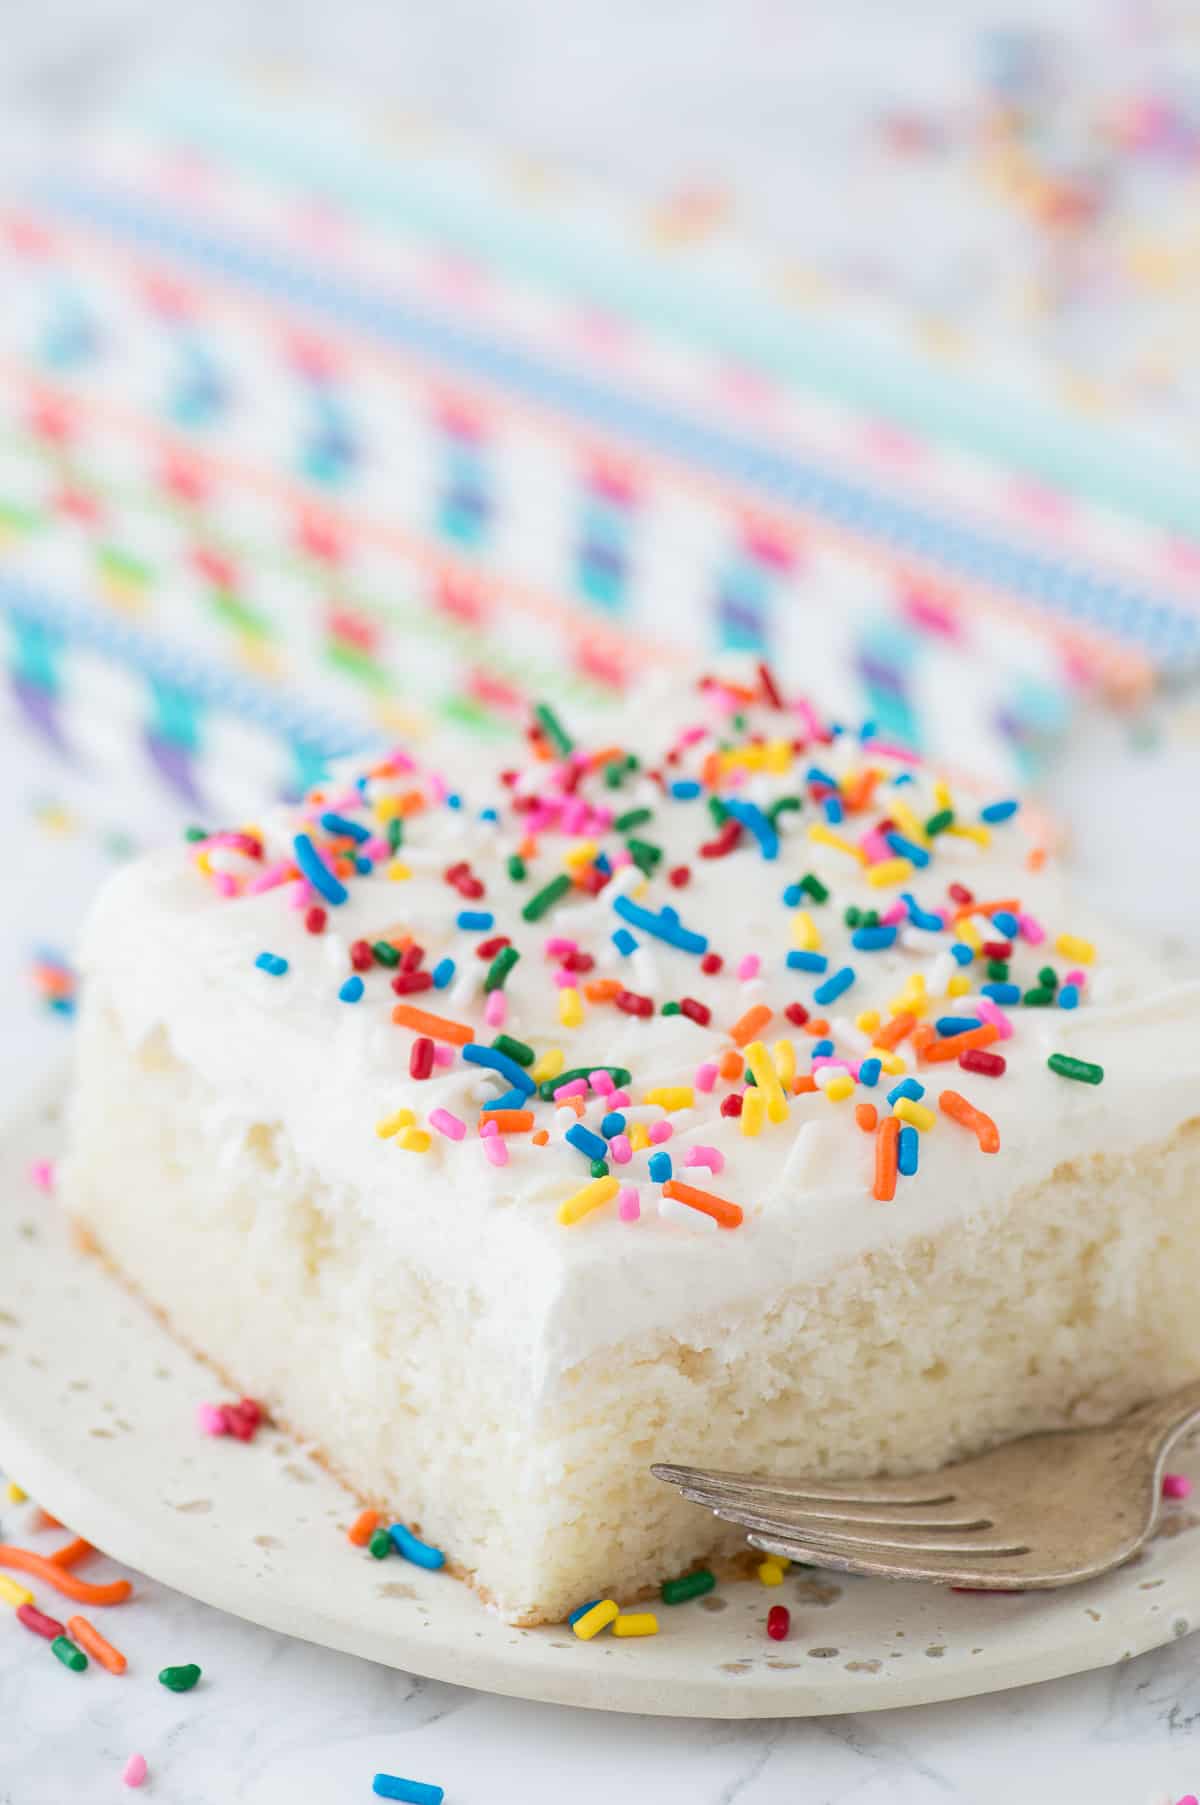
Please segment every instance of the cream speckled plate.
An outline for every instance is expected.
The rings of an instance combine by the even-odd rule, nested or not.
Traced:
[[[654,1640],[577,1642],[563,1627],[518,1631],[491,1615],[461,1583],[392,1558],[380,1563],[350,1546],[342,1532],[357,1508],[349,1496],[295,1441],[269,1430],[252,1445],[201,1436],[193,1424],[196,1404],[222,1394],[211,1372],[173,1342],[151,1313],[73,1245],[55,1205],[28,1180],[29,1164],[58,1150],[60,1079],[13,1121],[0,1144],[0,1461],[53,1515],[117,1559],[214,1606],[274,1629],[413,1672],[516,1696],[603,1709],[710,1717],[787,1716],[887,1708],[978,1693],[1109,1664],[1187,1633],[1200,1618],[1200,1516],[1172,1507],[1154,1544],[1137,1562],[1104,1580],[1055,1594],[977,1596],[793,1569],[780,1589],[731,1582],[703,1601],[659,1610],[661,1632]],[[765,1610],[779,1601],[792,1611],[791,1637],[780,1645],[765,1639]],[[1176,1455],[1171,1464],[1200,1478],[1200,1454]]]

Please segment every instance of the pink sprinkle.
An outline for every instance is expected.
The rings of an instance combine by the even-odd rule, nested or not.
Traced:
[[[580,798],[572,798],[562,811],[562,831],[567,834],[579,834],[584,830],[588,816],[588,804]]]
[[[578,944],[575,940],[559,936],[551,936],[544,944],[544,951],[547,957],[562,957],[579,951]]]
[[[597,1069],[588,1074],[588,1081],[592,1091],[599,1096],[609,1096],[615,1089],[615,1084],[611,1074],[601,1069]]]
[[[443,802],[449,791],[445,778],[439,773],[431,772],[428,776],[429,787],[432,799],[436,802]]]
[[[578,987],[579,975],[564,967],[560,967],[553,973],[553,980],[557,988],[561,989]]]
[[[880,923],[885,926],[898,925],[907,920],[907,906],[902,902],[898,900],[880,915]]]
[[[629,1106],[631,1099],[629,1093],[623,1089],[615,1089],[609,1094],[607,1101],[610,1109],[619,1109]]]
[[[291,869],[290,861],[279,861],[262,870],[247,886],[247,894],[258,894],[273,888],[289,880]]]
[[[307,909],[313,900],[313,893],[310,886],[304,879],[297,879],[287,886],[286,898],[288,907],[298,912]]]
[[[579,1078],[572,1080],[554,1091],[553,1096],[556,1102],[567,1098],[587,1095],[588,1087],[586,1080]]]
[[[628,1163],[632,1155],[631,1141],[624,1133],[613,1136],[609,1143],[609,1150],[610,1156],[615,1164],[622,1165]]]
[[[386,840],[376,836],[367,841],[362,849],[366,856],[377,862],[390,856],[390,848]]]
[[[891,848],[878,828],[874,828],[860,838],[860,846],[871,864],[884,862],[892,857]]]
[[[614,871],[632,866],[634,861],[631,853],[625,847],[621,847],[610,853],[610,863]]]
[[[698,1067],[694,1076],[695,1087],[702,1092],[709,1093],[714,1087],[718,1074],[718,1068],[714,1063],[706,1062]]]
[[[1163,1479],[1162,1486],[1162,1494],[1163,1498],[1184,1499],[1191,1495],[1192,1487],[1192,1481],[1184,1474],[1166,1474]]]
[[[684,1161],[685,1167],[701,1167],[706,1168],[715,1175],[722,1171],[724,1164],[724,1156],[720,1150],[709,1145],[695,1144],[687,1150]]]
[[[452,1065],[456,1056],[454,1048],[437,1042],[434,1049],[434,1063],[440,1068],[446,1068]]]
[[[736,974],[739,980],[749,980],[757,977],[761,968],[761,960],[758,955],[747,954],[739,963],[736,969]]]
[[[141,1753],[132,1753],[128,1759],[122,1773],[123,1782],[127,1787],[138,1788],[143,1784],[147,1777],[148,1768],[144,1757]]]
[[[654,1122],[649,1128],[648,1133],[649,1141],[653,1144],[660,1144],[670,1139],[673,1134],[673,1128],[671,1123],[664,1120]]]
[[[835,1068],[849,1072],[852,1070],[851,1062],[831,1056],[818,1056],[812,1059],[810,1068],[813,1073],[824,1068]]]
[[[619,1219],[625,1222],[632,1222],[638,1220],[640,1216],[640,1203],[638,1191],[632,1187],[623,1187],[618,1194],[618,1213]]]
[[[504,1139],[498,1131],[484,1137],[483,1143],[487,1157],[494,1167],[504,1167],[508,1161],[508,1150]]]
[[[1044,927],[1032,916],[1023,913],[1018,916],[1019,929],[1023,938],[1031,945],[1038,945],[1045,941],[1046,936]]]
[[[203,1434],[211,1436],[221,1436],[229,1432],[223,1408],[211,1403],[201,1403],[196,1409],[196,1418],[197,1426]]]
[[[486,1115],[479,1130],[480,1137],[486,1137],[498,1135],[499,1131],[498,1125],[491,1115]]]
[[[805,698],[795,698],[791,705],[794,713],[798,714],[810,738],[819,739],[823,736],[820,722],[811,706]]]
[[[1087,983],[1087,974],[1084,970],[1076,968],[1067,973],[1064,982],[1081,989]]]
[[[28,1169],[28,1178],[36,1188],[48,1194],[53,1192],[55,1185],[55,1162],[47,1158],[32,1161]]]
[[[498,1027],[502,1026],[506,1018],[507,1008],[507,1000],[503,988],[496,988],[487,995],[484,1009],[485,1019],[489,1026]]]
[[[892,742],[878,739],[871,739],[870,746],[872,753],[880,754],[910,765],[916,765],[921,762],[920,755],[909,748]]]
[[[238,881],[231,873],[215,872],[212,879],[214,887],[221,896],[230,897],[238,893]]]
[[[466,1125],[462,1120],[443,1107],[439,1107],[429,1113],[430,1124],[447,1137],[455,1141],[462,1141],[466,1132]]]
[[[1013,1025],[1010,1019],[989,997],[972,1005],[978,1015],[997,1028],[1000,1040],[1006,1040],[1013,1035]]]

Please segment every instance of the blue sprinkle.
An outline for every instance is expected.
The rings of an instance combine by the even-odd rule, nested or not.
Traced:
[[[898,1171],[905,1176],[911,1176],[917,1173],[919,1161],[919,1137],[916,1129],[910,1124],[905,1124],[900,1131],[898,1139]]]
[[[372,1786],[373,1791],[377,1797],[404,1802],[403,1805],[442,1805],[444,1798],[444,1788],[381,1772],[374,1775]]]
[[[600,1126],[600,1131],[607,1139],[624,1132],[626,1125],[626,1116],[618,1111],[613,1111],[606,1114],[602,1119]]]
[[[860,741],[872,739],[878,735],[878,725],[874,719],[866,719],[859,728],[859,735]]]
[[[308,834],[300,833],[294,837],[293,846],[296,861],[304,877],[328,902],[335,906],[345,903],[350,893],[321,857]]]
[[[685,951],[701,954],[708,950],[708,937],[684,928],[674,910],[666,907],[658,914],[640,907],[624,894],[618,894],[613,901],[613,910],[634,926]]]
[[[811,1058],[826,1057],[831,1056],[834,1052],[834,1042],[829,1038],[818,1040],[811,1048]]]
[[[462,1057],[469,1062],[494,1070],[512,1087],[516,1089],[524,1096],[529,1096],[535,1090],[535,1084],[521,1066],[497,1049],[472,1042],[461,1047]]]
[[[859,1068],[859,1083],[864,1086],[872,1088],[878,1083],[882,1067],[879,1057],[872,1056],[863,1060]]]
[[[930,864],[930,855],[928,851],[898,832],[893,831],[886,834],[885,839],[891,850],[898,856],[907,858],[915,867],[923,868]]]
[[[607,852],[602,851],[595,857],[594,864],[595,868],[607,874],[611,874],[612,870],[611,861]]]
[[[855,983],[857,975],[852,967],[843,967],[814,990],[814,1001],[822,1006],[834,1002]]]
[[[696,780],[685,779],[674,781],[671,786],[671,796],[677,800],[693,800],[701,794],[701,786]]]
[[[394,1523],[388,1528],[388,1533],[399,1553],[412,1563],[428,1569],[438,1569],[444,1565],[445,1556],[442,1551],[423,1542],[401,1523]]]
[[[667,1152],[660,1150],[651,1154],[648,1161],[649,1176],[652,1181],[658,1183],[665,1183],[672,1177],[673,1165],[671,1157]]]
[[[1079,998],[1078,988],[1074,985],[1067,984],[1060,987],[1057,999],[1059,1008],[1073,1010],[1078,1006]]]
[[[572,1625],[594,1607],[600,1600],[593,1600],[582,1605],[569,1614],[567,1621],[569,1625]]]
[[[968,945],[962,941],[953,943],[949,949],[953,957],[960,966],[968,966],[974,957],[974,950]]]
[[[471,931],[483,931],[490,930],[494,925],[494,915],[488,911],[464,910],[458,912],[456,922],[459,929]]]
[[[273,976],[281,976],[285,974],[289,967],[287,959],[264,950],[257,956],[254,962],[256,967]]]
[[[819,952],[794,949],[787,953],[787,965],[789,969],[823,974],[828,968],[828,958]]]
[[[628,955],[637,949],[638,943],[633,934],[625,927],[621,927],[614,932],[612,936],[613,943],[622,954]]]
[[[947,1037],[970,1031],[982,1025],[981,1019],[977,1017],[958,1017],[949,1015],[937,1019],[935,1025],[939,1035]]]
[[[455,975],[456,965],[454,960],[449,957],[443,957],[433,968],[431,974],[434,988],[440,990],[446,988]]]
[[[360,1000],[364,991],[364,985],[362,977],[356,973],[345,980],[339,990],[339,998],[344,1002],[353,1004]]]
[[[369,858],[363,855],[356,855],[353,860],[356,872],[360,875],[369,875],[374,869],[374,862]]]
[[[729,815],[752,833],[765,860],[776,860],[779,850],[779,841],[777,833],[770,821],[756,805],[732,798],[726,804]]]
[[[824,799],[823,806],[826,822],[830,825],[840,825],[844,819],[844,810],[840,797],[832,796]]]
[[[806,781],[811,784],[823,785],[835,791],[839,788],[837,779],[820,768],[814,765],[809,768],[806,774]]]
[[[857,950],[882,950],[893,946],[897,936],[897,929],[895,925],[881,925],[871,927],[859,927],[852,935],[852,945]]]
[[[892,787],[911,786],[915,781],[913,775],[909,772],[905,771],[896,775],[892,780]]]
[[[1020,1002],[1021,992],[1018,985],[1004,982],[984,983],[980,988],[982,994],[998,1005],[1012,1005]]]
[[[1020,806],[1019,801],[1014,799],[1005,799],[986,805],[981,811],[981,820],[987,823],[998,823],[1009,819],[1017,813]]]
[[[445,800],[445,805],[452,810],[460,810],[462,806],[462,798],[460,794],[452,792],[446,795]]]
[[[479,813],[479,819],[482,821],[495,823],[499,821],[499,815],[497,809],[490,807],[482,809]]]
[[[1008,911],[996,911],[991,918],[994,926],[1007,939],[1015,939],[1019,930],[1019,922],[1017,917]]]
[[[902,1098],[907,1098],[917,1102],[925,1093],[925,1087],[913,1077],[904,1077],[887,1094],[887,1101],[889,1105],[894,1107],[895,1103]]]
[[[329,833],[354,840],[358,844],[364,843],[371,837],[370,830],[360,824],[334,812],[328,811],[321,815],[320,824]]]
[[[804,894],[802,886],[798,883],[792,883],[787,886],[782,895],[782,901],[786,907],[798,907]]]
[[[511,1089],[496,1097],[488,1100],[482,1106],[483,1112],[494,1110],[523,1109],[529,1094],[515,1089]]]
[[[900,897],[907,907],[910,921],[914,926],[929,931],[941,932],[944,925],[940,916],[922,909],[911,893],[903,892]]]
[[[603,1138],[580,1122],[576,1122],[566,1133],[565,1140],[590,1160],[605,1159],[609,1151],[607,1143]]]

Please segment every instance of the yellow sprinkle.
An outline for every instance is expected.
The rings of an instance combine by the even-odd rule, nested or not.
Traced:
[[[811,823],[808,829],[808,839],[813,842],[829,846],[840,851],[860,865],[866,864],[866,855],[861,848],[834,832],[823,822]],[[894,864],[899,861],[889,861]]]
[[[393,859],[386,868],[386,876],[393,881],[401,881],[411,878],[411,869],[402,861]]]
[[[855,1090],[855,1081],[848,1073],[842,1072],[828,1082],[824,1087],[824,1094],[830,1101],[837,1102],[848,1098]]]
[[[784,1572],[788,1571],[792,1565],[792,1561],[790,1557],[785,1557],[779,1554],[775,1554],[767,1557]]]
[[[947,997],[957,997],[970,993],[972,986],[970,978],[964,973],[960,972],[952,976],[947,983],[946,992]]]
[[[690,1108],[694,1105],[694,1091],[692,1086],[681,1085],[658,1087],[644,1093],[643,1103],[658,1106],[669,1112]]]
[[[570,1225],[616,1196],[620,1188],[620,1182],[615,1176],[607,1175],[591,1181],[563,1201],[558,1207],[557,1218],[561,1224]]]
[[[641,1151],[646,1149],[650,1144],[648,1129],[644,1122],[639,1121],[629,1124],[627,1132],[632,1151]]]
[[[1065,933],[1059,935],[1055,942],[1056,951],[1064,957],[1071,959],[1081,964],[1091,964],[1095,958],[1095,948],[1093,943],[1080,937]]]
[[[790,741],[783,739],[775,739],[768,742],[764,750],[763,766],[767,772],[777,775],[783,775],[791,768],[793,753]]]
[[[577,1638],[581,1640],[589,1640],[602,1630],[616,1621],[620,1614],[619,1608],[614,1600],[606,1599],[597,1603],[575,1621],[572,1627]]]
[[[757,1567],[757,1575],[762,1585],[774,1587],[783,1584],[784,1572],[780,1564],[775,1559],[766,1559]]]
[[[765,1102],[767,1115],[771,1122],[778,1123],[788,1119],[788,1105],[779,1078],[765,1043],[761,1041],[753,1041],[745,1048],[745,1059]]]
[[[597,842],[590,840],[586,840],[577,843],[567,850],[563,858],[563,864],[572,869],[591,862],[596,856],[599,850]]]
[[[0,1601],[9,1604],[15,1609],[21,1605],[30,1605],[34,1603],[34,1593],[5,1574],[0,1574]]]
[[[376,1133],[379,1138],[389,1138],[415,1123],[415,1114],[411,1108],[401,1107],[391,1115],[380,1120],[376,1125]]]
[[[888,802],[887,812],[898,824],[907,838],[920,846],[927,846],[929,842],[923,826],[910,806],[896,797],[891,797]]]
[[[948,826],[945,831],[948,835],[970,839],[982,847],[988,847],[991,842],[991,833],[989,828],[981,824],[962,823],[956,821]]]
[[[866,872],[867,883],[873,887],[880,888],[906,880],[912,873],[914,868],[910,860],[900,857],[881,861],[869,867]]]
[[[402,1150],[422,1153],[427,1152],[431,1144],[431,1135],[426,1131],[409,1125],[403,1129],[397,1140],[397,1144]]]
[[[559,991],[559,1013],[561,1025],[568,1027],[578,1027],[584,1019],[584,1012],[582,998],[579,990],[573,987],[566,987]]]
[[[796,1057],[794,1043],[788,1039],[779,1039],[772,1048],[772,1059],[781,1084],[786,1088],[790,1086],[796,1074]]]
[[[655,1614],[647,1612],[618,1615],[612,1625],[613,1635],[619,1637],[640,1637],[658,1634],[658,1621]]]
[[[948,809],[953,809],[953,797],[949,786],[944,779],[936,779],[933,788],[934,799],[937,805],[938,812]]]
[[[766,1103],[760,1089],[747,1089],[744,1095],[740,1120],[741,1132],[743,1136],[753,1137],[759,1135],[762,1129],[766,1115]]]
[[[556,1076],[564,1069],[565,1057],[563,1049],[556,1047],[549,1047],[538,1056],[531,1069],[531,1076],[534,1082],[539,1084]]]
[[[965,944],[971,947],[973,952],[979,952],[983,943],[982,938],[973,921],[968,917],[961,917],[958,922],[956,929],[957,937]]]
[[[821,943],[820,933],[809,912],[804,910],[797,910],[792,917],[792,934],[793,944],[798,950],[811,951],[819,950]]]
[[[8,1503],[19,1504],[26,1501],[27,1495],[15,1480],[9,1480],[6,1486],[6,1496]]]
[[[904,1097],[897,1100],[893,1110],[895,1116],[922,1132],[926,1132],[933,1128],[937,1119],[935,1113],[926,1106],[911,1098]]]
[[[903,1057],[893,1050],[872,1046],[869,1050],[868,1056],[878,1058],[880,1062],[882,1070],[889,1075],[898,1075],[906,1072],[907,1067]]]
[[[396,794],[385,794],[377,798],[373,804],[373,812],[377,820],[381,823],[387,823],[399,813],[400,801]]]
[[[855,1024],[859,1031],[868,1034],[874,1033],[881,1021],[880,1011],[876,1010],[869,1010],[861,1013],[855,1018]]]

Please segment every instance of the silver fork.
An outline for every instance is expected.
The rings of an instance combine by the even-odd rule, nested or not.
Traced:
[[[751,1545],[762,1551],[837,1570],[995,1590],[1061,1587],[1101,1574],[1129,1559],[1143,1544],[1154,1525],[1168,1450],[1177,1437],[1200,1422],[1200,1381],[1101,1428],[1031,1435],[969,1460],[917,1478],[839,1482],[769,1478],[666,1464],[652,1466],[654,1477],[677,1486],[684,1496],[748,1531]]]

